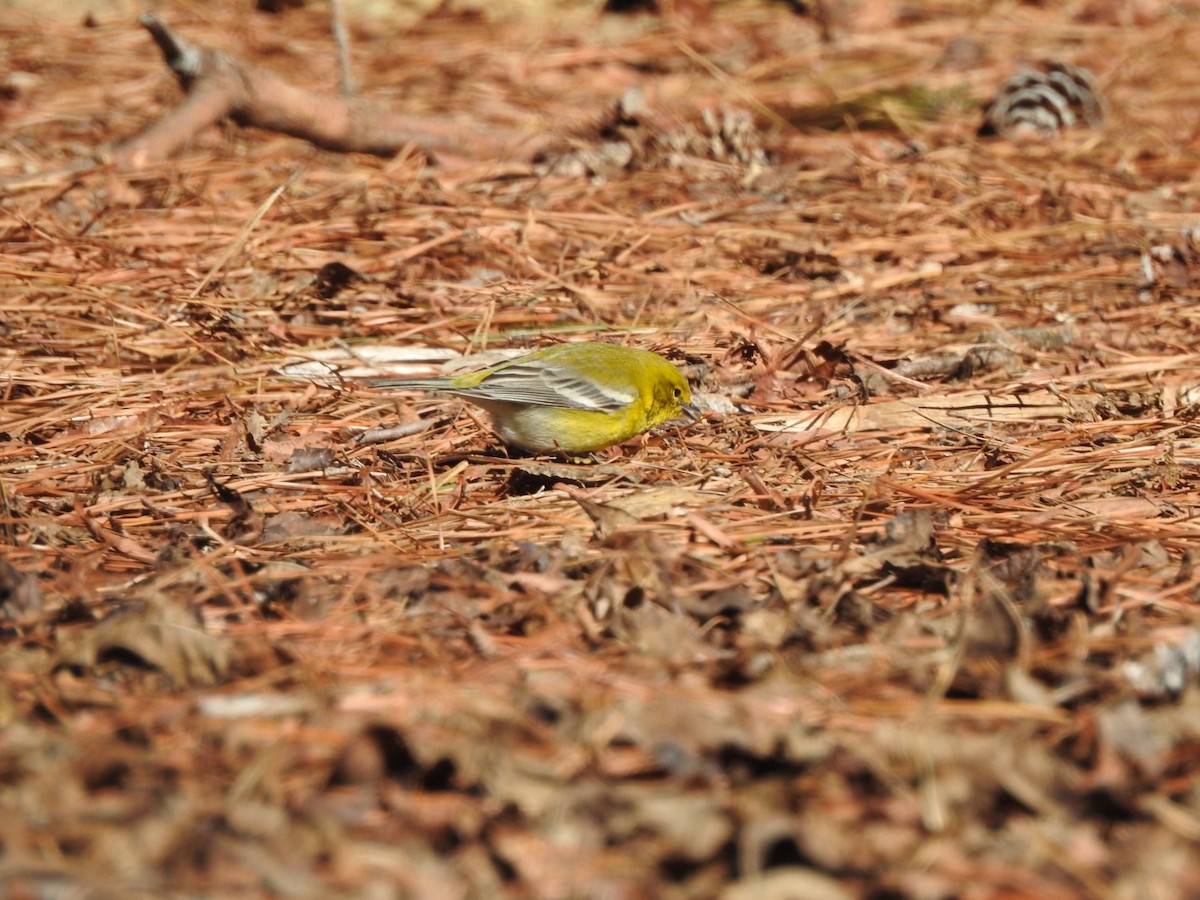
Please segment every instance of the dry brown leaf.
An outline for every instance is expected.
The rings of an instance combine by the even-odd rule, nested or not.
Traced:
[[[66,636],[54,665],[94,670],[109,665],[134,664],[155,669],[180,686],[216,684],[225,678],[230,668],[232,655],[228,641],[208,634],[194,613],[166,598],[151,598],[138,602],[104,620],[90,630]]]

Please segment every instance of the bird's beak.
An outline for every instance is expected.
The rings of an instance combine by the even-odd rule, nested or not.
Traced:
[[[686,404],[681,404],[680,409],[683,414],[688,418],[693,421],[699,420],[703,417],[703,413],[695,403],[690,403]]]

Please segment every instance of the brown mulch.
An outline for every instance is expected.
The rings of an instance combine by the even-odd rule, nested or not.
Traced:
[[[973,4],[792,4],[760,2],[662,4],[664,13],[556,9],[550,25],[449,3],[414,24],[348,12],[357,84],[372,102],[463,129],[454,153],[336,154],[280,134],[228,124],[202,132],[175,158],[130,172],[112,165],[112,148],[163,117],[182,93],[132,15],[5,12],[0,25],[0,517],[0,896],[583,897],[1184,897],[1200,895],[1200,426],[1199,108],[1191,68],[1200,34],[1187,4],[1132,2]],[[380,345],[473,352],[587,337],[658,349],[685,369],[710,413],[583,461],[509,458],[477,410],[446,398],[379,395],[346,379],[299,379],[282,367],[324,353],[360,360]],[[252,60],[294,84],[327,92],[337,75],[324,4],[270,15],[220,2],[159,12],[186,39]],[[1022,63],[1059,58],[1093,70],[1109,107],[1103,127],[1030,143],[977,137],[983,102]],[[526,137],[534,155],[472,153],[479,128]]]

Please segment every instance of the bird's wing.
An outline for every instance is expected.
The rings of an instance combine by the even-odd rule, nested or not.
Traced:
[[[528,363],[519,362],[499,369],[473,388],[454,390],[460,395],[481,400],[521,403],[543,406],[611,412],[625,408],[638,397],[631,385],[600,384],[596,380],[538,362]]]

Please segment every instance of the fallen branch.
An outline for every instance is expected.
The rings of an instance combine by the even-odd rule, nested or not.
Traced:
[[[520,141],[518,136],[462,127],[443,118],[397,114],[361,99],[311,91],[288,83],[266,69],[241,61],[226,53],[194,45],[173,33],[153,14],[144,14],[138,20],[151,34],[188,96],[162,119],[119,146],[114,153],[115,163],[125,169],[139,169],[172,156],[199,132],[223,119],[303,138],[324,149],[388,156],[410,145],[432,155],[437,152],[480,158],[505,158]]]

